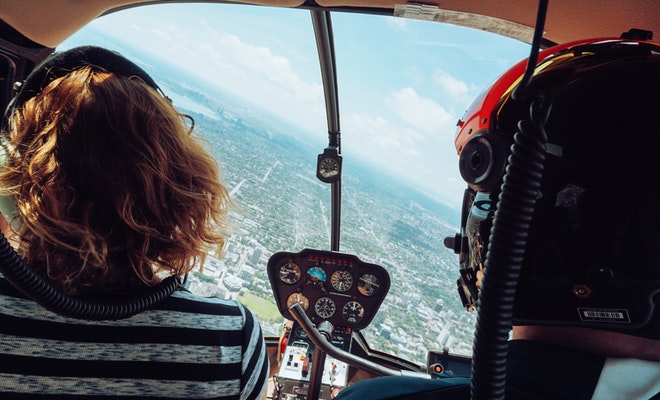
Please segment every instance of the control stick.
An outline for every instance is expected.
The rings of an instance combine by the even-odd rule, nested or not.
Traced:
[[[328,322],[327,325],[322,322],[319,326],[325,332],[322,335],[314,326],[302,307],[299,303],[294,303],[289,309],[293,317],[301,326],[317,349],[330,356],[338,360],[360,369],[364,370],[375,375],[384,376],[413,376],[423,378],[431,379],[431,375],[419,372],[392,369],[362,358],[333,346],[329,341],[332,331],[332,326]],[[320,382],[320,373],[318,377],[312,374],[312,379],[317,378]],[[310,379],[310,388],[316,386]]]

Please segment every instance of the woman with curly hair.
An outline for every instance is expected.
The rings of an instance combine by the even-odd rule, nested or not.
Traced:
[[[210,248],[222,248],[230,199],[227,189],[219,180],[216,162],[204,149],[171,103],[143,78],[84,61],[91,58],[137,67],[117,54],[97,47],[76,48],[45,62],[40,71],[57,76],[44,82],[7,116],[4,150],[5,164],[0,175],[2,195],[15,200],[15,213],[5,212],[3,230],[30,269],[64,295],[76,298],[121,301],[160,283],[167,276],[181,277],[202,264]],[[14,289],[5,279],[0,279],[0,319],[11,321],[0,324],[5,350],[1,351],[0,393],[42,398],[59,395],[103,396],[254,399],[262,395],[269,369],[263,337],[254,315],[238,302],[201,298],[181,289],[147,311],[116,321],[83,321],[50,312]],[[74,68],[63,67],[60,59],[82,58]]]

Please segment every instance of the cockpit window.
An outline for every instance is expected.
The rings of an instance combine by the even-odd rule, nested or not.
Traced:
[[[343,170],[340,250],[385,267],[391,276],[391,290],[370,326],[362,331],[370,346],[424,364],[427,350],[448,347],[452,353],[470,354],[474,316],[463,310],[456,290],[457,256],[442,245],[444,236],[453,236],[458,226],[464,185],[458,173],[458,161],[453,145],[456,121],[489,82],[529,54],[527,44],[484,32],[423,21],[350,13],[332,13],[336,52]],[[223,177],[237,205],[232,217],[236,225],[224,249],[211,249],[203,274],[190,275],[191,290],[200,294],[240,300],[259,315],[265,335],[278,336],[283,326],[266,274],[266,264],[272,253],[310,248],[330,250],[330,186],[316,179],[316,159],[328,144],[328,130],[318,55],[309,11],[228,4],[161,4],[132,8],[102,16],[62,44],[62,49],[84,44],[94,44],[116,50],[140,64],[156,81],[182,112],[193,116],[197,133],[202,136],[220,164]]]

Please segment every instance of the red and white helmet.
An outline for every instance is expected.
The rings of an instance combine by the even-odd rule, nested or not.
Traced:
[[[529,189],[511,173],[512,146],[522,132],[542,137],[541,146],[530,150],[542,165],[534,186],[535,205],[522,254],[523,260],[514,301],[514,323],[584,326],[625,332],[630,334],[660,339],[660,311],[656,305],[660,297],[660,133],[657,117],[660,108],[660,44],[648,41],[606,38],[579,41],[553,47],[540,52],[534,73],[520,96],[513,95],[525,72],[526,61],[517,64],[497,80],[477,99],[459,122],[455,141],[462,176],[468,185],[464,199],[461,231],[453,248],[460,255],[461,271],[458,287],[465,306],[470,309],[478,304],[478,294],[487,259],[493,221],[503,190],[513,190],[509,195],[515,198],[517,187],[522,192]],[[506,218],[497,218],[496,223],[507,224]]]

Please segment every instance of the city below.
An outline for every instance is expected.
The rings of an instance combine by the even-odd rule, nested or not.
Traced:
[[[223,249],[211,249],[202,272],[189,275],[189,289],[199,295],[239,300],[258,315],[265,336],[279,336],[285,321],[277,309],[266,271],[266,265],[271,254],[280,251],[297,252],[305,248],[330,250],[330,186],[317,180],[315,173],[316,156],[323,151],[280,131],[275,125],[243,109],[223,103],[217,98],[182,85],[163,76],[180,107],[195,118],[197,132],[203,137],[220,165],[222,178],[236,203],[231,215],[234,226]],[[370,326],[362,331],[373,349],[394,353],[417,363],[425,363],[427,350],[449,349],[450,353],[470,355],[475,315],[464,310],[456,290],[456,280],[459,274],[457,256],[443,246],[443,239],[456,233],[461,213],[404,184],[345,158],[342,185],[341,252],[354,254],[364,261],[381,265],[389,272],[392,282],[390,291]]]

